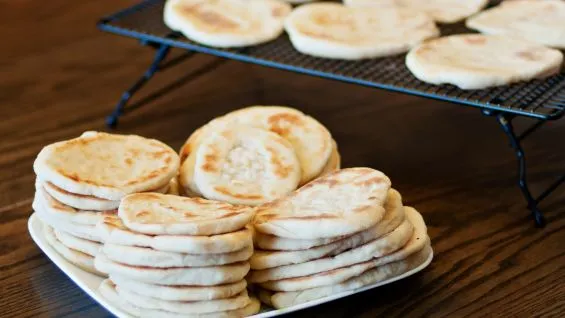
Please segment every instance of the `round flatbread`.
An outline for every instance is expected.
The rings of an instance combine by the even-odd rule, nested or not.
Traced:
[[[291,6],[284,2],[276,0],[216,0],[212,1],[194,0],[168,0],[165,5],[164,14],[164,22],[170,28],[183,34],[189,39],[202,44],[215,47],[240,47],[254,45],[270,41],[278,37],[283,31],[283,20],[292,10]]]
[[[135,266],[143,266],[163,268],[172,267],[191,267],[212,266],[230,264],[249,260],[254,251],[252,245],[246,247],[241,250],[228,253],[204,254],[193,254],[169,252],[161,251],[146,247],[128,246],[118,245],[105,242],[103,250],[108,259],[123,264]]]
[[[251,226],[249,226],[237,231],[223,234],[206,236],[178,235],[148,235],[134,232],[126,228],[117,216],[109,216],[97,225],[97,232],[101,235],[105,242],[118,245],[144,247],[165,252],[196,254],[212,254],[230,253],[243,250],[249,247],[253,246]]]
[[[313,181],[286,197],[274,201],[257,208],[253,225],[258,232],[294,239],[313,239],[326,238],[347,235],[362,231],[378,223],[382,218],[385,211],[382,207],[391,185],[390,179],[381,172],[370,168],[349,168],[334,172]]]
[[[482,12],[470,18],[466,22],[466,26],[485,34],[500,35],[526,40],[561,49],[565,49],[565,2],[560,0],[547,0],[543,1],[535,0],[517,0],[519,1],[502,2],[504,4]]]
[[[267,302],[273,307],[278,309],[290,307],[318,299],[334,295],[366,286],[378,283],[398,276],[418,267],[428,260],[433,253],[430,245],[426,245],[421,251],[409,256],[404,260],[394,262],[376,267],[365,272],[360,275],[347,280],[338,284],[314,288],[293,292],[276,292],[274,293],[264,289],[260,289],[261,300]]]
[[[188,314],[190,315],[229,311],[243,308],[250,304],[251,301],[246,290],[244,290],[238,294],[230,298],[201,301],[192,301],[188,302],[182,301],[173,301],[163,300],[145,296],[133,291],[121,288],[120,285],[116,285],[115,289],[121,298],[135,306],[143,309],[160,310],[181,314]]]
[[[119,275],[111,275],[110,278],[120,289],[132,291],[145,296],[164,300],[175,301],[199,301],[228,298],[232,297],[240,293],[246,289],[247,284],[245,280],[241,280],[236,282],[214,286],[170,286],[145,283]]]
[[[347,236],[342,236],[318,239],[298,239],[286,238],[255,232],[254,244],[260,249],[271,251],[297,251],[308,250],[337,242],[349,237]],[[372,239],[375,239],[390,232],[401,224],[405,218],[404,208],[402,204],[402,198],[399,192],[391,188],[388,193],[386,201],[384,205],[385,213],[382,219],[374,226],[362,232],[357,233],[352,235],[367,235],[368,232],[371,235],[377,235]],[[259,249],[256,253],[260,253]]]
[[[543,78],[559,72],[563,59],[563,55],[560,51],[530,42],[501,36],[470,34],[463,34],[450,36],[428,41],[410,51],[406,57],[406,65],[415,77],[425,82],[436,84],[452,84],[464,89],[480,89],[495,86],[505,85],[521,81],[526,81],[537,78]]]
[[[72,249],[86,254],[95,257],[104,244],[97,242],[84,239],[73,235],[64,231],[53,229],[54,233],[58,241],[59,241],[64,245]]]
[[[296,189],[300,181],[300,164],[290,143],[276,134],[263,129],[241,126],[220,130],[204,140],[198,149],[195,163],[194,178],[198,188],[206,198],[217,200],[234,204],[251,205],[258,205],[282,197]]]
[[[333,270],[334,269],[368,261],[372,259],[387,255],[401,249],[410,240],[414,233],[414,227],[411,222],[411,217],[408,217],[402,224],[393,231],[383,237],[343,252],[342,253],[300,263],[259,270],[252,271],[247,279],[251,283],[259,283],[309,275]]]
[[[290,265],[295,266],[293,270],[295,274],[288,274],[296,277],[264,282],[260,284],[263,288],[275,291],[295,291],[336,284],[343,282],[351,278],[359,275],[375,267],[406,259],[409,256],[420,251],[426,246],[430,244],[430,242],[425,225],[421,216],[415,209],[406,207],[407,217],[416,216],[414,227],[414,233],[405,246],[395,252],[360,263],[352,264],[344,267],[342,266],[335,267],[336,263],[330,259],[314,261],[297,265]],[[348,263],[344,253],[337,256],[342,258],[342,264]],[[284,272],[280,271],[276,274],[282,276],[288,276]],[[298,272],[298,266],[302,265],[303,269]],[[319,269],[329,269],[320,273]],[[317,267],[309,267],[312,265]]]
[[[250,221],[253,216],[253,210],[247,207],[235,206],[225,203],[197,198],[189,198],[171,195],[152,193],[138,193],[126,196],[122,201],[118,211],[118,215],[126,227],[134,231],[145,234],[156,235],[212,235],[233,232],[244,228]]]
[[[382,8],[362,7],[364,8],[349,7],[336,3],[323,2],[303,5],[294,10],[285,23],[285,28],[293,45],[299,52],[317,57],[352,60],[381,57],[403,53],[424,40],[439,36],[439,30],[432,19],[424,13],[412,10],[394,7]]]
[[[95,268],[94,263],[94,257],[92,256],[66,246],[58,240],[51,226],[44,224],[43,230],[47,241],[52,248],[59,254],[69,262],[74,265],[83,270],[98,276],[107,276],[100,272]]]
[[[121,135],[93,132],[88,132],[77,138],[48,145],[41,150],[34,163],[34,171],[42,181],[49,182],[66,191],[76,194],[89,195],[108,200],[119,200],[127,194],[160,188],[174,177],[179,167],[179,159],[177,154],[169,147],[162,142],[133,135]]]
[[[357,7],[379,7],[377,8],[397,7],[409,9],[425,13],[438,22],[443,23],[454,23],[460,21],[469,16],[478,12],[488,4],[489,0],[467,0],[463,1],[459,0],[344,0],[345,5]]]
[[[183,165],[180,181],[188,193],[201,194],[192,180],[191,175],[195,160],[194,156],[202,141],[215,132],[229,126],[248,126],[268,130],[279,135],[291,143],[300,163],[301,171],[301,185],[306,183],[319,176],[328,164],[334,148],[333,141],[330,133],[323,125],[313,118],[293,108],[280,106],[251,106],[227,114],[210,122],[193,133],[187,140],[181,149],[180,154]],[[191,163],[184,163],[185,159]]]
[[[250,260],[251,269],[258,270],[277,267],[292,264],[298,264],[325,257],[330,257],[360,246],[377,239],[389,233],[400,226],[404,219],[404,211],[400,194],[395,190],[391,189],[385,205],[386,212],[382,220],[373,227],[361,232],[325,245],[312,247],[307,249],[287,251],[274,251],[256,250]],[[260,241],[260,237],[256,237],[256,241]]]

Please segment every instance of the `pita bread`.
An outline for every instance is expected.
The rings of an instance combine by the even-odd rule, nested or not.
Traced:
[[[233,297],[224,299],[209,300],[203,301],[192,301],[188,302],[184,301],[172,301],[162,300],[141,295],[133,291],[123,289],[117,284],[115,288],[120,297],[133,305],[143,309],[148,309],[161,310],[181,314],[197,314],[221,312],[243,308],[250,304],[250,299],[246,289]]]
[[[99,251],[102,246],[101,243],[84,239],[72,235],[72,234],[62,231],[54,229],[54,233],[58,241],[69,248],[83,253],[94,257]]]
[[[203,267],[181,267],[161,268],[137,266],[133,266],[119,263],[109,260],[102,250],[95,258],[95,266],[98,271],[112,275],[121,275],[141,282],[165,285],[181,285],[210,286],[236,282],[242,280],[249,270],[249,265],[246,261],[227,265]]]
[[[99,276],[107,276],[97,271],[94,265],[94,257],[74,249],[68,247],[61,243],[57,238],[51,226],[44,224],[43,230],[47,241],[52,248],[59,254],[69,262],[74,265],[83,270]]]
[[[470,34],[460,34],[428,41],[410,51],[406,58],[406,65],[415,77],[425,82],[436,84],[452,84],[464,89],[479,89],[550,76],[558,72],[563,60],[563,55],[560,51],[529,42],[501,36]]]
[[[423,249],[430,241],[425,230],[425,225],[420,215],[418,221],[419,225],[415,225],[414,235],[403,248],[392,253],[363,262],[343,267],[335,266],[335,261],[331,265],[331,259],[313,261],[308,263],[303,263],[309,265],[299,271],[298,267],[293,268],[293,273],[285,273],[279,270],[278,276],[293,276],[293,278],[289,278],[265,282],[260,284],[263,288],[276,291],[294,291],[329,285],[337,284],[359,275],[375,267],[406,259],[409,256]],[[412,208],[406,208],[407,216],[413,215],[417,212]],[[320,269],[329,269],[320,273]],[[319,266],[318,269],[309,266]],[[345,253],[340,255],[342,260]],[[347,264],[345,259],[342,264]],[[289,265],[292,266],[300,266],[298,265]]]
[[[282,237],[298,239],[315,239],[348,235],[365,230],[379,222],[382,218],[385,211],[382,207],[391,184],[389,178],[381,172],[368,168],[349,168],[334,172],[313,181],[286,197],[261,206],[256,209],[256,216],[253,222],[256,231]]]
[[[92,225],[79,224],[75,223],[70,223],[63,219],[55,217],[45,212],[45,210],[41,204],[38,200],[36,195],[32,204],[32,207],[40,220],[44,223],[58,230],[64,231],[73,235],[74,236],[84,239],[97,242],[103,242],[103,240],[97,231],[96,226]]]
[[[306,239],[298,239],[284,238],[257,232],[255,234],[254,244],[261,249],[273,251],[296,251],[307,250],[326,245],[348,238],[348,236],[342,236],[329,238],[315,239],[310,240]],[[375,239],[390,232],[401,224],[405,218],[404,208],[402,205],[402,198],[399,192],[391,188],[387,195],[386,201],[384,205],[385,213],[381,221],[374,226],[362,232],[357,233],[352,235],[367,235],[361,233],[371,233],[377,236],[372,238]],[[260,253],[257,250],[255,254]]]
[[[117,214],[117,210],[105,211],[89,211],[76,209],[61,203],[52,197],[40,186],[36,186],[36,191],[33,204],[37,209],[41,209],[45,214],[51,217],[62,221],[66,223],[73,223],[83,225],[88,225],[92,226],[95,225],[102,220],[105,216]]]
[[[284,2],[275,0],[217,0],[213,1],[191,0],[168,0],[165,5],[164,14],[164,23],[173,30],[181,32],[189,39],[208,46],[224,48],[250,46],[270,41],[278,37],[283,31],[283,19],[292,11],[291,6]]]
[[[119,206],[120,200],[113,201],[95,197],[96,196],[74,194],[59,188],[50,182],[43,182],[39,181],[40,184],[49,195],[58,201],[66,205],[80,210],[101,211],[116,210]],[[143,191],[146,192],[154,192],[163,193],[167,192],[169,188],[169,184],[167,184],[153,191]]]
[[[518,1],[512,1],[482,12],[470,18],[466,22],[466,26],[485,34],[500,35],[527,40],[556,48],[565,49],[565,2],[560,0],[548,0],[544,1],[534,0],[522,0]]]
[[[197,254],[213,254],[236,252],[249,247],[253,245],[251,228],[247,227],[237,231],[225,234],[205,236],[165,235],[147,235],[133,232],[126,228],[117,216],[109,216],[97,225],[97,230],[105,242],[118,245],[144,247],[166,252]]]
[[[201,143],[197,151],[194,172],[195,182],[200,192],[207,198],[234,204],[251,205],[258,205],[286,195],[297,188],[300,181],[300,166],[292,145],[286,140],[274,133],[261,129],[242,126],[222,129],[211,135]]]
[[[292,12],[285,22],[285,28],[295,49],[304,54],[325,58],[355,60],[388,56],[406,52],[414,46],[425,40],[439,35],[439,30],[432,19],[424,13],[412,10],[394,7],[380,8],[365,7],[361,8],[343,6],[342,4],[336,3],[321,2],[300,6]]]
[[[154,193],[138,193],[126,196],[122,201],[118,211],[118,215],[127,228],[140,233],[154,235],[212,235],[233,232],[244,228],[250,221],[253,216],[253,210],[247,207],[235,206],[229,204],[197,198],[190,198]]]
[[[202,301],[206,300],[230,298],[240,293],[246,289],[247,284],[245,280],[242,280],[232,283],[214,286],[169,286],[145,283],[130,279],[120,275],[111,275],[110,278],[120,289],[135,292],[141,295],[154,298],[171,301]]]
[[[133,135],[117,135],[113,134],[89,132],[77,138],[48,145],[41,150],[34,163],[34,171],[41,180],[52,183],[62,189],[75,194],[89,195],[108,200],[119,200],[127,194],[159,188],[173,178],[179,168],[179,158],[173,150],[162,142]]]
[[[113,261],[128,265],[137,266],[143,266],[163,268],[172,267],[193,267],[210,266],[230,264],[249,260],[253,252],[253,246],[251,245],[240,250],[229,253],[205,254],[192,254],[168,252],[161,251],[146,247],[128,246],[118,245],[109,243],[105,243],[103,249],[106,256]]]
[[[436,21],[442,23],[454,23],[460,21],[469,16],[478,12],[488,4],[489,0],[467,0],[463,1],[459,0],[344,0],[345,5],[357,7],[376,7],[380,8],[395,7],[410,9],[428,14],[432,18]]]
[[[413,217],[411,216],[398,227],[395,230],[381,238],[369,242],[341,253],[300,263],[253,271],[249,274],[248,281],[251,283],[261,283],[289,278],[297,277],[329,271],[334,269],[368,261],[372,259],[387,255],[401,249],[410,240],[414,233],[414,227],[411,222]]]
[[[338,284],[292,292],[278,292],[274,293],[263,289],[260,292],[261,300],[265,299],[273,307],[278,309],[290,307],[318,299],[334,295],[384,281],[403,274],[423,264],[428,258],[432,252],[431,246],[427,245],[424,249],[408,257],[404,260],[394,262],[376,267],[348,280]]]
[[[111,303],[127,313],[127,314],[143,318],[222,318],[230,318],[251,316],[259,312],[260,308],[260,304],[258,300],[254,298],[250,298],[250,304],[241,309],[222,312],[217,312],[206,314],[196,314],[194,315],[178,314],[166,311],[150,309],[142,309],[130,303],[119,297],[116,291],[115,286],[109,279],[105,279],[100,286],[98,292]]]
[[[202,141],[215,132],[227,126],[248,126],[268,130],[281,136],[292,144],[301,166],[301,185],[306,183],[319,176],[328,162],[333,150],[331,134],[323,125],[313,118],[293,108],[280,106],[251,106],[227,114],[210,122],[193,133],[187,140],[181,149],[180,154],[183,165],[180,181],[188,192],[197,195],[201,193],[191,180],[192,169],[188,167],[194,166],[194,156]],[[186,163],[186,169],[183,161],[191,159],[192,163]]]

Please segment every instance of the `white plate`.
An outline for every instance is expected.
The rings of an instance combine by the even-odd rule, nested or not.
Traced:
[[[34,214],[29,218],[28,227],[31,236],[35,242],[51,261],[56,265],[74,282],[91,297],[117,317],[121,318],[130,316],[106,301],[97,291],[99,285],[104,279],[82,270],[68,262],[61,256],[48,244],[43,231],[43,225],[37,216]],[[337,299],[361,292],[394,282],[412,275],[420,271],[429,265],[433,257],[433,252],[425,262],[416,268],[401,275],[378,283],[353,290],[340,293],[287,308],[277,310],[266,307],[262,308],[261,312],[251,317],[256,318],[261,318],[274,317],[325,303]]]

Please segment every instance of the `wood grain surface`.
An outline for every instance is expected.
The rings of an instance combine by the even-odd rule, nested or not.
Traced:
[[[542,204],[549,223],[544,230],[534,228],[515,182],[516,161],[505,137],[492,118],[484,117],[475,109],[395,94],[195,54],[177,67],[158,74],[135,100],[150,99],[146,105],[123,118],[117,131],[157,138],[177,148],[193,130],[215,116],[250,104],[282,104],[297,107],[314,116],[329,127],[339,144],[344,166],[371,166],[388,174],[406,202],[421,211],[428,225],[436,256],[429,268],[409,279],[293,315],[299,317],[404,317],[565,316],[565,185]],[[34,178],[31,164],[41,147],[51,142],[76,136],[86,130],[106,130],[103,119],[112,109],[119,96],[145,69],[152,57],[152,51],[131,40],[97,31],[94,25],[100,16],[130,5],[133,1],[45,1],[15,0],[0,2],[0,35],[3,40],[0,67],[0,317],[107,317],[108,313],[87,296],[51,263],[33,243],[27,232]],[[565,169],[565,123],[565,119],[549,124],[525,142],[533,191],[539,191]]]

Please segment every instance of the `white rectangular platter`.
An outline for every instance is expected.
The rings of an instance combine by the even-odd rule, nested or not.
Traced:
[[[119,318],[131,317],[130,316],[106,301],[97,291],[99,285],[102,281],[102,278],[82,270],[73,265],[67,261],[61,256],[48,244],[44,234],[42,224],[38,217],[34,214],[29,218],[28,227],[31,237],[39,247],[56,266],[61,270],[84,291],[91,297],[110,312]],[[412,275],[422,270],[428,266],[433,258],[432,253],[427,260],[418,267],[411,270],[399,276],[374,284],[357,289],[340,293],[330,296],[287,308],[277,310],[267,307],[262,308],[261,312],[251,317],[260,318],[274,317],[307,308],[315,306],[354,294],[388,284]]]

